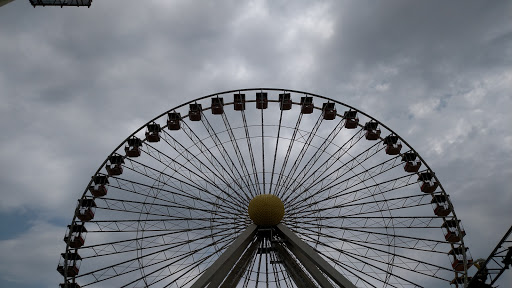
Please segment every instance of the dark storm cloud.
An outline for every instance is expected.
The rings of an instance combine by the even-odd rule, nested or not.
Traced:
[[[65,229],[47,223],[52,219],[70,221],[75,203],[90,177],[108,154],[128,135],[147,121],[170,108],[199,96],[230,89],[263,86],[274,86],[308,91],[328,96],[359,108],[382,121],[406,139],[425,159],[437,174],[449,194],[468,233],[466,240],[475,258],[486,256],[511,223],[509,178],[512,174],[509,164],[512,159],[512,134],[506,123],[511,123],[512,50],[511,3],[504,1],[429,1],[343,2],[231,1],[210,3],[185,1],[95,1],[90,8],[32,8],[27,1],[19,0],[0,8],[0,126],[2,130],[0,151],[2,195],[0,211],[7,213],[17,210],[36,211],[39,220],[24,234],[14,230],[12,239],[0,241],[0,250],[13,265],[0,261],[0,278],[8,281],[43,282],[48,286],[56,286],[53,268],[22,280],[12,267],[20,267],[31,258],[7,254],[14,249],[30,252],[30,238],[39,237],[51,253],[39,253],[33,271],[42,266],[54,267]],[[1,240],[8,238],[9,231],[4,231]]]

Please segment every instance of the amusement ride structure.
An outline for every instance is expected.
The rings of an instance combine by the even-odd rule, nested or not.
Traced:
[[[222,92],[202,97],[175,107],[151,120],[135,131],[111,152],[93,176],[78,201],[73,218],[64,237],[65,247],[56,270],[63,276],[61,288],[100,287],[305,287],[446,287],[495,288],[498,278],[512,265],[512,226],[487,258],[474,261],[463,241],[466,234],[447,194],[436,175],[419,154],[399,135],[373,117],[346,104],[312,93],[284,89],[258,88]],[[32,6],[91,6],[92,0],[29,0]],[[472,276],[467,272],[472,265],[479,270]],[[1,7],[14,0],[0,0]]]
[[[77,202],[75,213],[64,238],[66,245],[57,269],[63,277],[61,287],[409,287],[465,287],[471,279],[467,272],[474,263],[464,241],[465,232],[448,195],[434,172],[419,154],[400,136],[378,120],[356,108],[327,97],[294,90],[260,88],[221,92],[195,99],[164,112],[137,129],[112,151],[94,174]]]

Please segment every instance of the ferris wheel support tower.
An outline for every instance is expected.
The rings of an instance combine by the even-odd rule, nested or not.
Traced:
[[[278,252],[279,258],[295,283],[299,287],[311,287],[316,286],[300,267],[297,260],[302,264],[307,271],[317,282],[320,287],[325,288],[333,288],[334,286],[327,280],[326,276],[342,288],[357,288],[352,283],[315,252],[314,249],[303,241],[284,225],[281,223],[273,227],[259,227],[253,224],[248,227],[233,243],[202,275],[190,288],[203,288],[207,286],[220,287],[236,287],[251,257],[243,257],[247,254],[252,254],[256,252],[256,249],[250,249],[258,247],[263,238],[267,238],[274,242],[271,248]],[[286,249],[293,253],[295,258],[291,257]],[[256,237],[256,242],[252,239]],[[286,247],[282,245],[285,243]]]

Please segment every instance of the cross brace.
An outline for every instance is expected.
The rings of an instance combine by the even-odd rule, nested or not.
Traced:
[[[467,287],[469,288],[494,287],[495,283],[502,274],[509,268],[512,263],[512,238],[508,239],[512,234],[512,225],[497,245],[485,262],[481,264],[479,269],[471,280]]]
[[[302,240],[283,224],[268,228],[264,228],[251,224],[201,276],[196,281],[190,288],[219,287],[236,287],[236,286],[244,274],[251,261],[257,253],[275,253],[277,257],[284,267],[290,277],[298,287],[311,287],[318,286],[324,288],[333,288],[333,282],[342,288],[356,288],[353,284],[326,261],[315,250]],[[269,240],[272,245],[269,247],[260,247],[262,243],[268,243]]]

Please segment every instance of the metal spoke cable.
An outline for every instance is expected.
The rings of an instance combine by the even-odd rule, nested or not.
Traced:
[[[176,143],[176,144],[183,152],[179,152],[179,155],[186,155],[187,163],[183,163],[185,164],[189,163],[201,173],[202,173],[204,178],[208,179],[207,183],[215,187],[218,187],[218,184],[215,183],[215,180],[207,176],[208,173],[203,172],[200,167],[203,167],[213,175],[216,175],[215,179],[221,179],[222,183],[232,191],[236,194],[236,190],[229,184],[229,182],[222,177],[217,177],[219,175],[224,174],[218,170],[216,165],[213,165],[211,161],[210,163],[213,167],[213,171],[210,166],[201,161],[197,156],[192,153],[178,141],[169,135],[170,140]],[[183,169],[193,172],[185,165],[179,165],[181,169]],[[172,159],[171,157],[166,157],[171,161],[178,163],[179,162],[175,161],[176,158]],[[171,145],[168,139],[163,140],[171,146],[175,146],[175,145]],[[195,162],[190,160],[193,159],[198,162],[198,165],[193,163]],[[224,194],[228,193],[224,191]],[[176,147],[173,149],[177,149]],[[208,159],[208,157],[204,157]],[[221,190],[223,189],[217,188]]]
[[[256,196],[257,192],[253,191],[255,187],[254,186],[256,185],[253,180],[251,176],[250,178],[250,173],[242,153],[238,144],[238,140],[235,136],[232,129],[228,118],[224,112],[222,116],[224,124],[229,134],[230,139],[234,150],[236,154],[241,167],[242,167],[244,175],[246,176],[248,181],[249,181],[248,186],[248,190],[250,194],[251,198],[255,196]]]
[[[299,166],[307,152],[323,120],[322,114],[320,115],[310,133],[309,131],[306,141],[303,144],[300,151],[288,173],[288,177],[286,178],[284,182],[279,188],[278,194],[280,194],[282,199],[286,202],[291,194],[292,195],[291,191],[291,186],[295,182],[291,180],[296,178],[295,174]]]
[[[416,175],[405,175],[379,183],[366,186],[366,187],[356,189],[348,191],[342,190],[332,195],[326,197],[327,199],[318,200],[308,204],[311,205],[315,205],[326,201],[348,196],[348,195],[367,190],[370,188],[374,188],[375,191],[379,190],[379,193],[376,193],[353,200],[345,202],[344,204],[336,205],[324,208],[319,208],[318,212],[320,211],[339,208],[343,207],[350,206],[351,203],[373,197],[376,195],[388,193],[417,183],[410,180]],[[294,213],[299,213],[304,211],[308,206],[303,205],[295,208]],[[388,189],[382,189],[381,185],[386,187]],[[404,199],[402,198],[392,198],[395,199]],[[352,205],[358,205],[357,203]],[[412,198],[410,197],[404,197],[407,198]]]
[[[303,113],[300,113],[297,119],[295,127],[293,131],[293,133],[289,143],[285,157],[281,166],[281,168],[277,182],[276,187],[280,187],[282,186],[281,182],[283,182],[285,177],[285,172],[286,168],[292,149],[295,142],[297,133],[302,119]],[[279,193],[275,193],[278,197],[282,197],[283,196]]]
[[[421,264],[435,268],[437,272],[437,270],[441,270],[452,271],[451,269],[423,261],[421,259],[417,259],[403,255],[392,253],[388,251],[375,247],[373,247],[362,241],[357,242],[349,239],[342,240],[349,243],[365,249],[368,251],[372,250],[374,255],[384,254],[388,254],[406,260],[415,262],[414,267],[418,267],[418,264]],[[330,245],[325,243],[329,242],[319,242],[318,245],[323,246],[330,249],[341,250],[332,243]],[[329,239],[340,240],[331,235],[324,233],[313,233],[315,236],[319,234],[325,239]],[[394,265],[392,265],[397,267],[419,273],[422,273],[418,271],[410,270],[411,268]],[[382,259],[377,261],[380,263],[388,264],[387,259]],[[344,252],[354,255],[358,255],[352,252],[348,252],[345,248]],[[307,233],[302,235],[311,237],[313,235]],[[359,256],[369,259],[371,259],[366,256],[360,255]],[[357,251],[359,248],[354,248],[353,250]],[[369,254],[367,252],[363,254]],[[437,253],[442,253],[441,251]],[[431,274],[427,276],[432,276]],[[405,263],[405,261],[402,262]]]
[[[237,190],[232,187],[224,176],[227,175],[231,178],[231,182],[232,181],[240,187],[240,184],[233,178],[233,174],[227,170],[224,166],[204,143],[197,135],[188,125],[189,124],[184,123],[183,130],[190,140],[194,142],[199,149],[200,149],[202,153],[208,160],[213,167],[219,166],[226,173],[220,173],[216,176],[223,180],[224,183],[239,197],[238,201],[242,201],[246,200]],[[210,157],[206,157],[207,154]]]
[[[233,182],[238,186],[238,189],[234,189],[235,193],[239,191],[236,190],[243,190],[244,187],[250,187],[250,184],[246,180],[244,176],[240,173],[239,169],[224,146],[223,141],[220,140],[218,134],[211,125],[206,116],[202,113],[201,121],[206,129],[211,138],[214,142],[216,147],[219,152],[223,157],[221,157],[229,169],[229,173]],[[249,202],[250,199],[247,194],[242,194],[238,193],[239,197],[246,197]],[[237,180],[240,180],[245,183],[243,185]]]
[[[80,248],[81,254],[86,253],[85,255],[88,255],[86,250],[91,250],[91,256],[81,256],[84,259],[107,256],[114,254],[128,253],[136,251],[140,249],[149,249],[161,247],[163,246],[174,245],[172,248],[180,247],[191,242],[183,240],[177,241],[169,236],[167,241],[165,236],[187,232],[187,230],[181,230],[168,233],[159,234],[148,236],[134,238],[125,240],[99,244],[88,246],[84,246]],[[203,240],[215,237],[223,238],[232,235],[231,227],[199,237],[195,240]],[[132,246],[140,243],[141,241],[145,245],[136,246]],[[156,241],[162,239],[161,243]]]
[[[373,145],[347,161],[342,163],[340,166],[328,174],[321,178],[312,179],[311,183],[303,188],[304,191],[307,191],[313,187],[320,184],[324,181],[330,177],[333,179],[338,179],[350,172],[357,167],[358,167],[367,160],[378,153],[381,149],[376,149],[379,145]],[[348,153],[348,150],[343,150],[341,147],[336,153],[342,152],[342,155],[338,154],[334,161],[340,161],[341,157]],[[336,187],[335,183],[328,183],[331,184],[327,187]],[[361,156],[362,160],[358,160]],[[320,177],[323,173],[317,176]],[[310,196],[314,196],[314,194]]]
[[[344,175],[352,171],[351,169],[347,171],[338,178],[342,179],[338,181],[333,181],[330,186],[323,187],[309,197],[316,199],[316,196],[321,196],[320,192],[324,192],[330,189],[333,189],[343,184],[353,184],[349,187],[344,187],[344,189],[355,187],[377,176],[379,176],[401,165],[396,163],[397,158],[392,158],[383,162],[372,167],[355,174],[352,177],[343,179]],[[304,201],[289,204],[291,209],[297,209],[299,204],[303,204]],[[332,200],[331,194],[328,199],[324,199],[322,198],[313,204],[319,204],[322,200]],[[350,183],[353,178],[358,178],[360,181]],[[314,188],[313,186],[308,189]]]
[[[325,155],[329,155],[327,152],[327,148],[331,145],[340,132],[342,131],[343,125],[346,122],[342,118],[325,139],[308,161],[302,168],[299,172],[298,177],[294,177],[300,181],[295,181],[295,186],[289,190],[295,191],[302,186],[308,177],[313,177],[309,175],[310,172],[317,163],[320,158]],[[314,174],[319,169],[315,169],[313,173]]]
[[[320,165],[317,169],[313,170],[313,173],[306,176],[302,179],[299,179],[297,186],[294,190],[295,191],[301,187],[306,187],[310,185],[315,185],[320,182],[321,182],[330,177],[337,171],[333,171],[326,176],[322,177],[325,173],[331,169],[334,164],[338,163],[345,164],[341,160],[349,151],[353,147],[361,140],[364,134],[360,131],[355,134],[350,138],[332,154],[328,154],[329,159],[327,161],[324,165]],[[311,180],[309,184],[305,184],[309,180]],[[341,169],[341,167],[337,169]]]
[[[111,276],[107,276],[107,278],[101,279],[97,279],[95,282],[83,285],[84,287],[98,282],[107,280],[114,277],[125,274],[134,272],[139,270],[138,267],[134,269],[118,273],[112,268],[118,267],[122,265],[127,266],[126,264],[134,263],[136,261],[141,258],[155,255],[159,255],[163,252],[172,249],[172,247],[169,247],[141,256],[127,260],[111,265],[105,267],[99,268],[90,272],[82,274],[75,278],[81,278],[90,275],[98,274],[100,272],[107,270],[113,271],[117,275]],[[226,248],[233,239],[235,237],[231,237],[220,240],[216,243],[211,243],[200,248],[195,250],[189,251],[179,257],[175,262],[185,259],[199,251],[206,249],[210,247],[221,243],[225,243],[219,251]],[[166,259],[146,265],[150,267],[170,260],[171,259]],[[212,253],[212,254],[204,258],[203,262],[213,255],[216,253]],[[200,263],[196,264],[199,265]]]
[[[252,147],[250,134],[246,117],[245,112],[243,109],[241,112],[244,128],[244,130],[248,147],[249,153],[248,153],[250,157],[252,170],[253,172],[254,182],[259,192],[259,194],[263,194],[261,190],[258,172],[255,161],[254,152]]]
[[[281,108],[280,113],[280,117],[278,127],[277,135],[276,139],[276,143],[274,152],[272,168],[270,185],[269,192],[269,194],[272,194],[272,190],[274,182],[274,175],[276,166],[276,162],[278,151],[282,123],[283,114],[283,110]],[[275,191],[274,194],[276,194]]]
[[[262,165],[262,169],[263,189],[263,194],[266,194],[266,185],[265,166],[265,147],[264,124],[264,109],[260,109],[261,111],[261,147]]]
[[[194,180],[186,178],[187,180],[186,182],[179,179],[161,171],[158,174],[158,175],[167,179],[171,179],[175,182],[194,188],[192,191],[200,191],[207,195],[213,195],[216,199],[221,200],[230,205],[232,209],[239,210],[243,204],[242,199],[235,197],[230,194],[219,188],[223,195],[227,196],[227,198],[223,198],[219,195],[211,193],[208,189],[198,186]],[[157,170],[147,165],[137,161],[130,159],[129,163],[134,163],[138,165],[132,165],[132,167],[126,166],[125,167],[140,175],[153,180],[156,182],[164,184],[167,186],[169,182],[165,182],[153,177],[149,176],[149,171],[156,173]],[[169,168],[179,174],[176,170],[169,166]],[[170,186],[171,187],[176,189],[176,187]]]
[[[175,204],[179,207],[194,207],[192,206],[184,206],[183,201],[195,201],[195,204],[201,203],[205,210],[218,205],[218,211],[211,211],[208,213],[216,213],[223,214],[221,213],[232,214],[232,207],[219,204],[195,196],[191,196],[184,194],[179,194],[177,190],[172,191],[166,189],[158,188],[158,194],[160,197],[151,195],[150,193],[145,194],[140,191],[145,191],[149,192],[155,187],[149,185],[117,177],[111,177],[110,180],[114,180],[117,185],[109,184],[107,187],[133,194],[136,196],[140,196],[153,199],[161,203],[166,203],[169,205]],[[167,197],[166,194],[172,195],[174,198]],[[120,202],[126,199],[118,199]],[[175,200],[178,196],[180,201]],[[152,204],[148,203],[146,204],[150,205]]]

